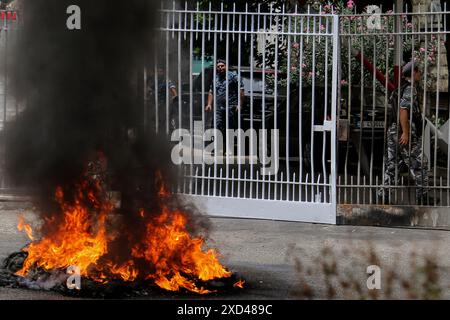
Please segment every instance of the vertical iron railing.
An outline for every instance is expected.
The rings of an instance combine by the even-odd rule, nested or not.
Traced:
[[[450,147],[447,45],[448,30],[446,5],[440,12],[370,13],[333,15],[295,7],[288,11],[285,7],[264,9],[261,5],[240,7],[223,4],[219,8],[171,4],[169,9],[163,1],[158,49],[153,63],[145,69],[145,102],[144,121],[153,131],[171,136],[175,129],[184,129],[188,137],[185,145],[194,151],[189,154],[185,182],[179,192],[216,197],[275,200],[312,203],[380,204],[384,201],[394,204],[424,204],[416,200],[414,177],[400,161],[396,164],[394,181],[385,184],[386,130],[392,90],[399,90],[400,64],[396,57],[415,57],[423,75],[420,82],[412,81],[417,90],[422,116],[421,157],[428,159],[429,205],[450,206]],[[18,13],[0,10],[0,63],[1,67],[0,96],[3,106],[0,118],[1,130],[21,112],[23,106],[14,101],[8,90],[11,49],[17,35]],[[236,74],[238,86],[243,82],[246,103],[232,117],[228,111],[221,120],[213,107],[220,103],[214,93],[212,113],[205,110],[209,91],[217,92],[215,65],[219,57],[228,61],[226,68]],[[226,133],[223,142],[212,138],[211,129],[215,129],[222,119],[225,127],[235,129]],[[271,161],[279,164],[277,172],[268,173],[261,161],[271,156],[277,149],[279,154]],[[337,142],[335,125],[346,129],[346,138]],[[367,29],[368,19],[380,19],[380,28]],[[376,192],[382,188],[390,190],[388,199],[379,198]],[[226,86],[224,109],[230,108],[230,89]],[[2,171],[1,188],[9,188]],[[172,85],[179,100],[173,100]],[[2,163],[6,156],[2,145]],[[237,104],[243,102],[238,93]]]
[[[14,99],[9,90],[10,74],[10,59],[13,52],[12,48],[13,48],[18,37],[19,21],[19,16],[16,11],[6,10],[0,10],[0,93],[0,100],[2,104],[2,112],[0,112],[0,137],[1,141],[0,150],[0,189],[9,189],[12,187],[6,179],[5,171],[5,161],[6,157],[5,142],[5,134],[8,123],[15,120],[20,111],[23,109],[23,105],[19,105],[19,102]]]
[[[169,79],[175,79],[179,98],[180,116],[177,128],[167,128],[168,120],[161,122],[158,115],[170,113],[170,87],[164,86],[164,93],[151,98],[158,112],[149,112],[156,115],[155,123],[166,123],[164,130],[180,147],[180,133],[195,141],[189,145],[194,148],[184,160],[195,161],[187,163],[183,161],[186,179],[180,192],[189,194],[213,197],[288,201],[302,203],[336,203],[337,166],[334,158],[337,152],[335,127],[338,104],[339,30],[339,16],[330,14],[299,13],[296,6],[293,12],[287,12],[285,8],[263,10],[260,5],[237,10],[235,5],[225,8],[223,4],[218,9],[182,6],[171,4],[170,8],[161,8],[161,37],[169,40],[169,44],[157,56],[165,55],[170,62],[170,72],[165,70],[166,79],[158,79],[159,83],[170,83]],[[219,76],[215,66],[219,58],[226,60],[225,86],[214,80]],[[195,50],[200,56],[200,68],[198,76],[192,79],[192,59]],[[211,130],[218,129],[219,123],[225,128],[223,140],[211,139]],[[212,112],[205,111],[209,92],[213,93]],[[272,172],[268,171],[270,156],[272,164],[276,163],[278,167]],[[229,110],[219,113],[218,108]],[[160,97],[166,97],[163,104]],[[170,57],[178,55],[178,60]],[[244,89],[244,97],[239,93]],[[183,33],[186,40],[180,38]]]
[[[341,67],[343,74],[341,81],[342,98],[345,102],[341,107],[339,116],[340,121],[345,120],[348,132],[347,139],[339,144],[341,166],[338,179],[339,203],[358,204],[381,204],[449,206],[450,175],[449,148],[449,130],[448,67],[445,42],[449,33],[446,22],[449,14],[445,6],[440,12],[422,12],[418,11],[399,13],[392,12],[380,13],[375,16],[369,13],[340,15],[341,41],[344,49]],[[418,139],[417,143],[410,143],[406,148],[407,156],[401,156],[401,147],[395,143],[395,178],[390,180],[385,178],[386,164],[388,117],[391,107],[390,98],[393,91],[397,89],[399,102],[401,98],[400,85],[402,64],[411,61],[418,67],[422,75],[419,81],[411,79],[411,84],[418,92],[416,101],[421,109],[423,134],[419,136],[409,132],[409,141]],[[422,187],[426,195],[425,199],[417,199],[414,191],[421,186],[416,186],[417,170],[428,168],[424,173],[430,182]],[[377,28],[367,28],[370,19],[377,19],[380,23]],[[419,163],[416,173],[411,172],[411,167],[407,164],[415,161]],[[400,66],[395,57],[403,56],[404,60]],[[386,198],[380,195],[380,190],[388,190]],[[415,150],[417,144],[420,151],[419,156]],[[401,50],[401,54],[395,54],[395,50]],[[409,112],[411,122],[413,112]]]

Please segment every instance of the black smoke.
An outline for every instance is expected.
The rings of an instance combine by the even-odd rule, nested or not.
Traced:
[[[23,11],[20,16],[22,23],[20,35],[14,55],[12,90],[21,103],[26,104],[26,109],[7,130],[6,167],[10,179],[16,186],[36,191],[39,208],[42,212],[54,212],[57,205],[52,198],[56,187],[61,185],[70,201],[74,185],[86,170],[86,164],[100,153],[106,156],[111,188],[122,193],[121,211],[130,226],[137,223],[131,216],[131,212],[139,208],[154,210],[158,190],[154,180],[156,172],[161,172],[169,189],[177,182],[170,158],[170,146],[164,138],[158,136],[144,126],[143,79],[143,67],[153,60],[155,29],[158,25],[156,10],[159,6],[158,1],[140,0],[117,1],[105,0],[24,0]],[[68,30],[66,22],[70,15],[65,12],[70,5],[77,5],[81,10],[81,30]]]

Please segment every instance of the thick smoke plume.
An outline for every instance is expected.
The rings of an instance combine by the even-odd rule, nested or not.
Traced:
[[[53,195],[57,186],[63,186],[65,197],[71,197],[71,189],[86,169],[86,163],[103,153],[108,162],[107,167],[111,177],[111,187],[122,194],[121,212],[127,221],[128,211],[144,208],[151,212],[158,192],[154,176],[159,170],[169,187],[177,180],[171,165],[169,145],[166,141],[144,127],[143,95],[144,87],[142,72],[145,65],[152,61],[153,41],[157,24],[156,9],[159,5],[158,1],[140,0],[129,0],[125,2],[106,0],[24,0],[21,17],[23,25],[14,57],[13,91],[16,97],[26,105],[26,109],[8,130],[7,157],[7,170],[11,180],[19,186],[37,191],[40,211],[48,213],[55,211],[56,205]],[[70,5],[78,5],[81,10],[81,30],[68,30],[66,23],[70,15],[65,12]],[[135,221],[130,218],[128,224],[131,229]]]

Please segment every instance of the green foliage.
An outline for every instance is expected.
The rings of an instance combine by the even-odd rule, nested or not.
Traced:
[[[342,85],[355,84],[367,86],[371,86],[375,76],[361,66],[361,58],[356,58],[356,53],[360,53],[375,65],[378,70],[388,77],[392,82],[394,78],[395,36],[391,34],[395,32],[396,19],[400,19],[401,30],[404,34],[401,39],[405,56],[412,55],[416,62],[422,69],[427,65],[427,70],[436,65],[438,43],[444,39],[439,39],[435,36],[426,36],[408,35],[413,31],[413,26],[406,15],[397,17],[390,11],[381,17],[379,29],[371,28],[371,16],[354,15],[355,7],[352,1],[337,0],[327,4],[322,1],[313,1],[312,6],[313,10],[322,14],[339,14],[339,20],[341,39],[341,53],[340,57]],[[282,18],[279,24],[278,31],[287,30],[319,34],[312,36],[294,36],[288,37],[280,35],[277,40],[267,39],[266,44],[265,66],[277,66],[281,73],[289,73],[289,77],[279,81],[282,86],[287,86],[288,81],[292,86],[297,86],[301,80],[303,85],[323,86],[326,78],[330,83],[332,68],[332,45],[330,36],[320,35],[325,33],[330,34],[332,30],[332,19],[324,17],[311,18]],[[432,86],[436,79],[433,73],[427,73],[427,87]],[[377,90],[384,91],[384,85],[375,80]],[[258,55],[259,64],[262,65],[263,56]]]

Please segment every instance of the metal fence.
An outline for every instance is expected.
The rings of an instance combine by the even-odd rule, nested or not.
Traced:
[[[155,54],[145,68],[144,75],[145,106],[142,119],[148,129],[168,137],[173,146],[172,159],[180,168],[185,178],[177,190],[215,214],[332,223],[336,222],[336,205],[341,204],[410,204],[448,206],[450,202],[449,131],[447,12],[445,7],[436,12],[336,14],[332,7],[301,10],[295,6],[292,11],[255,6],[238,9],[235,5],[221,8],[179,7],[174,4],[160,9],[160,28],[155,40]],[[387,134],[392,92],[401,93],[401,66],[412,57],[422,73],[422,80],[413,82],[422,116],[422,134],[419,139],[420,158],[428,160],[428,168],[420,162],[419,168],[427,168],[427,203],[417,198],[414,174],[408,172],[407,162],[411,160],[411,143],[408,148],[408,157],[402,157],[396,147],[395,177],[385,183]],[[18,24],[18,15],[3,10],[0,17],[3,26],[0,31],[0,66],[3,77],[0,81],[0,93],[3,103],[2,128],[23,109],[8,93],[8,57]],[[219,58],[226,62],[223,79],[216,68]],[[379,190],[387,191],[383,198],[376,195]],[[9,185],[2,178],[2,189]],[[415,138],[410,131],[409,140]]]
[[[3,106],[0,112],[0,188],[3,189],[10,187],[5,179],[4,168],[5,154],[4,133],[3,129],[5,128],[6,123],[14,120],[23,108],[14,98],[9,91],[10,62],[11,56],[18,36],[19,24],[19,16],[16,11],[0,10],[0,102]]]
[[[277,200],[316,204],[332,202],[332,189],[337,188],[337,204],[385,204],[449,206],[448,117],[448,69],[446,49],[448,11],[444,8],[435,12],[381,13],[377,10],[364,14],[340,14],[335,23],[332,6],[322,7],[316,12],[311,8],[290,12],[283,10],[262,12],[260,6],[252,11],[237,11],[236,7],[218,10],[193,8],[178,8],[174,7],[162,10],[162,42],[166,44],[154,64],[163,68],[166,79],[172,77],[178,85],[177,123],[194,133],[189,143],[201,158],[205,154],[204,145],[196,143],[208,128],[218,128],[215,112],[205,113],[208,89],[217,75],[215,69],[204,67],[210,63],[214,66],[219,56],[228,62],[227,68],[235,71],[239,80],[246,79],[245,107],[238,111],[236,125],[226,116],[226,127],[233,129],[277,129],[279,134],[277,141],[279,167],[276,175],[261,175],[262,168],[248,161],[254,155],[240,145],[242,140],[238,136],[236,150],[225,153],[223,158],[214,157],[213,165],[193,163],[185,168],[189,181],[184,184],[181,191],[188,194],[225,198]],[[402,156],[400,147],[395,148],[394,177],[386,178],[387,133],[392,106],[391,98],[394,91],[401,95],[402,65],[412,59],[423,75],[420,82],[412,81],[422,116],[422,133],[416,144],[409,144],[406,156]],[[155,97],[155,117],[165,114],[161,128],[170,134],[171,93],[167,87],[164,107]],[[419,145],[420,160],[415,172],[411,171],[416,155],[411,158],[411,146]],[[417,170],[423,170],[429,182],[422,187],[416,186]],[[191,69],[196,55],[200,57],[201,73],[195,77]],[[333,90],[337,92],[337,113],[332,112]],[[249,141],[251,151],[257,138],[250,134]],[[426,195],[419,200],[415,194],[419,188]],[[235,138],[226,135],[224,146]],[[332,179],[333,165],[336,169],[337,180]],[[338,81],[332,81],[333,72],[338,72]],[[415,133],[410,129],[409,140],[415,139]],[[337,50],[337,61],[333,61],[333,50]],[[330,137],[336,130],[338,135],[337,139]],[[337,153],[332,151],[336,142]]]
[[[339,142],[340,161],[338,182],[339,194],[338,199],[339,203],[362,204],[376,204],[387,203],[391,204],[449,206],[449,137],[448,122],[449,116],[447,44],[448,38],[447,20],[449,15],[445,7],[439,12],[417,12],[350,15],[340,15],[340,33],[342,48],[341,58],[340,115],[340,127],[344,133]],[[421,136],[410,130],[409,141],[418,139],[406,147],[406,155],[402,156],[402,147],[395,143],[393,160],[387,160],[389,119],[392,105],[391,98],[394,91],[400,96],[403,81],[401,72],[402,60],[406,62],[412,60],[421,72],[421,79],[412,78],[411,84],[417,92],[417,101],[421,115],[418,127],[424,132]],[[420,170],[423,170],[423,176],[428,178],[421,188]],[[399,111],[397,107],[397,114],[393,117],[401,129]],[[423,198],[417,192],[420,188],[424,194]],[[414,113],[410,112],[410,122]],[[392,170],[386,169],[395,164]],[[379,192],[383,188],[387,192]]]
[[[175,143],[174,149],[175,161],[182,165],[186,178],[179,191],[190,196],[213,214],[335,223],[336,197],[335,143],[337,106],[337,87],[332,84],[337,82],[339,17],[331,14],[304,14],[257,10],[253,11],[221,10],[190,8],[161,9],[162,19],[161,38],[157,41],[164,46],[156,55],[155,63],[146,75],[150,82],[150,122],[156,131],[165,131]],[[202,71],[197,77],[193,76],[193,60],[197,54]],[[225,61],[223,74],[215,67],[221,60]],[[179,97],[175,103],[170,100],[175,93]],[[323,74],[315,74],[319,66],[324,70]],[[302,55],[307,48],[313,55]],[[205,68],[210,59],[213,67]],[[322,55],[313,54],[321,49]]]

